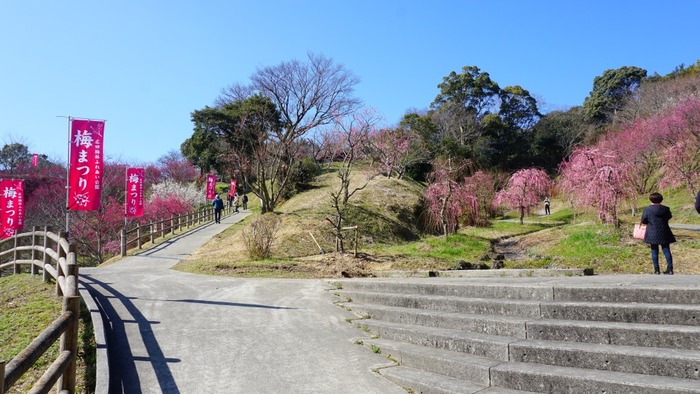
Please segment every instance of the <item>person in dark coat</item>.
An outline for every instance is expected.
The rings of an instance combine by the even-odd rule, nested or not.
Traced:
[[[699,191],[696,197],[695,204],[695,208],[698,213],[700,213],[700,191]]]
[[[673,266],[672,255],[670,249],[670,244],[676,241],[668,223],[672,216],[670,208],[661,204],[663,197],[660,193],[650,193],[649,199],[653,203],[649,207],[645,208],[641,218],[641,223],[647,225],[644,242],[650,245],[652,262],[655,274],[660,274],[658,258],[660,245],[666,259],[667,267],[663,274],[673,275]]]
[[[221,199],[219,195],[216,195],[215,199],[214,199],[212,204],[214,209],[214,215],[215,221],[216,223],[220,223],[221,216],[221,212],[224,207],[224,204],[222,199]]]

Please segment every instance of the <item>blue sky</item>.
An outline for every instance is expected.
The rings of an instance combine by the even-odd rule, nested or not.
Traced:
[[[680,64],[690,65],[700,58],[697,21],[700,16],[700,0],[657,1],[572,0],[510,1],[313,0],[247,1],[230,0],[166,1],[61,1],[9,0],[0,2],[0,143],[20,142],[56,160],[66,160],[68,124],[64,116],[105,119],[105,153],[108,158],[134,164],[153,162],[182,143],[192,133],[191,112],[212,104],[222,89],[233,83],[248,83],[256,68],[294,59],[305,60],[307,52],[325,54],[360,78],[355,94],[368,106],[373,107],[383,116],[385,126],[396,125],[408,109],[425,109],[434,100],[443,77],[466,66],[477,66],[502,87],[517,84],[530,91],[545,111],[579,105],[590,92],[594,78],[607,70],[632,65],[664,75]]]

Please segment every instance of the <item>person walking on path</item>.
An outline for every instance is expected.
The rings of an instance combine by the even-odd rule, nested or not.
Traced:
[[[221,215],[221,211],[223,210],[224,206],[223,200],[222,200],[218,194],[217,194],[212,204],[214,209],[214,215],[215,221],[216,223],[220,223]]]
[[[549,197],[546,197],[544,202],[545,206],[545,215],[549,215],[551,214],[550,207],[550,201]]]
[[[238,194],[236,194],[233,199],[234,211],[236,213],[240,212],[239,211],[239,198]]]
[[[644,242],[650,245],[652,262],[655,274],[660,274],[659,261],[659,247],[660,245],[666,259],[667,267],[663,274],[674,275],[672,255],[670,249],[670,243],[677,242],[669,226],[669,221],[672,217],[670,208],[661,204],[663,197],[660,193],[655,192],[650,194],[649,198],[652,204],[644,210],[641,219],[641,223],[647,225]]]
[[[695,201],[695,208],[698,213],[700,213],[700,191],[698,191]]]
[[[242,197],[242,208],[243,210],[247,210],[248,209],[247,207],[248,199],[247,194],[244,194]],[[699,195],[700,197],[700,192]],[[700,210],[699,211],[700,213]]]

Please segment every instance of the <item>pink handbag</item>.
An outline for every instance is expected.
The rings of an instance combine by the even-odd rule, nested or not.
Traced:
[[[646,229],[647,225],[638,223],[634,225],[633,236],[633,238],[643,240],[646,232]]]

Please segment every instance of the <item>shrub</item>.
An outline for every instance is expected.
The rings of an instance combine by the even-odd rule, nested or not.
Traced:
[[[267,213],[255,218],[248,227],[242,231],[242,235],[249,258],[256,260],[261,260],[269,258],[271,254],[271,250],[280,221],[278,217],[272,213]]]

